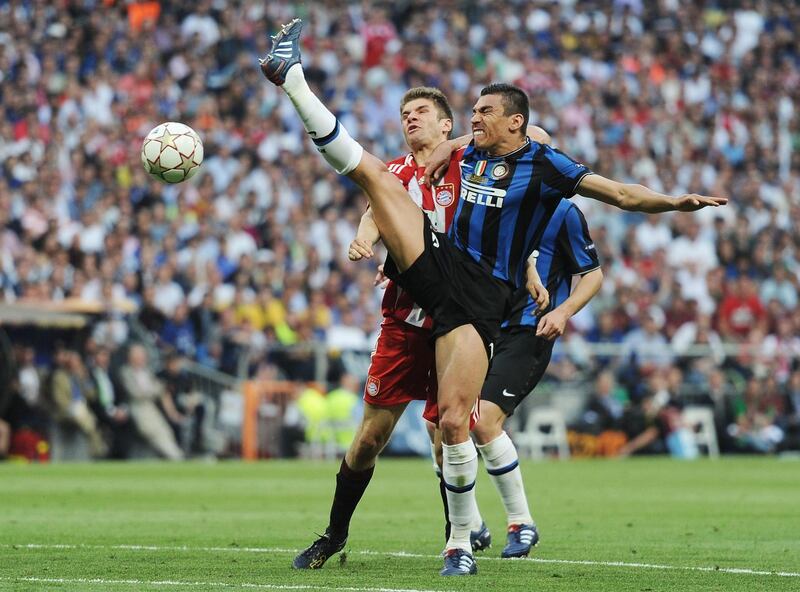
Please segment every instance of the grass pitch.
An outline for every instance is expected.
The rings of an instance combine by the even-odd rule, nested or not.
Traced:
[[[686,463],[660,459],[523,463],[526,487],[543,539],[530,560],[498,560],[504,539],[504,517],[498,496],[481,467],[477,494],[484,517],[494,533],[495,547],[478,557],[479,574],[468,578],[443,578],[438,575],[443,537],[438,487],[427,460],[382,460],[353,521],[345,560],[333,559],[320,571],[296,572],[289,567],[295,550],[308,544],[325,526],[338,464],[302,462],[183,464],[0,465],[0,590],[138,591],[153,590],[346,590],[355,592],[457,590],[615,591],[691,591],[800,590],[800,462],[771,459],[740,458]]]

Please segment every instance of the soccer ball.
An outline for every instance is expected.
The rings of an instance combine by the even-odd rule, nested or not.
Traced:
[[[187,125],[176,122],[167,122],[159,125],[149,132],[142,145],[141,158],[145,170],[151,175],[162,182],[171,183],[178,183],[190,178],[196,173],[203,160],[204,153],[202,141],[196,132]]]

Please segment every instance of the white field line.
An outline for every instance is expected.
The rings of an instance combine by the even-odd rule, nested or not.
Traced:
[[[0,577],[0,581],[52,584],[87,584],[110,585],[155,586],[178,586],[207,588],[226,588],[235,589],[240,588],[266,590],[319,590],[319,584],[309,585],[291,585],[252,583],[214,582],[167,580],[114,579],[94,578],[78,578],[12,577]],[[370,587],[338,587],[325,584],[326,590],[336,590],[344,592],[442,592],[438,590],[425,590]]]
[[[709,572],[762,576],[770,576],[800,578],[800,572],[775,571],[759,570],[748,568],[709,566],[688,566],[617,561],[574,560],[530,557],[513,560],[526,562],[550,564],[576,565],[640,569]],[[0,548],[25,549],[35,550],[39,549],[62,550],[95,549],[141,551],[222,552],[249,553],[278,553],[291,554],[299,551],[295,549],[270,547],[201,547],[177,546],[119,545],[54,544],[0,544]],[[388,556],[404,558],[439,559],[441,555],[420,554],[401,551],[385,551],[359,550],[357,551],[348,551],[349,554],[375,556]],[[478,563],[489,561],[507,562],[510,560],[497,557],[477,556]]]

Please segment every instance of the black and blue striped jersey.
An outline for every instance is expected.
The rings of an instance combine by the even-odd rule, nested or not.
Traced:
[[[568,298],[571,289],[572,277],[592,271],[600,266],[595,246],[590,235],[586,221],[580,209],[570,201],[562,198],[554,209],[531,256],[535,259],[535,266],[541,280],[550,295],[548,311],[556,308]],[[502,326],[536,326],[541,315],[534,315],[537,307],[524,285],[513,294],[511,312]]]
[[[549,221],[561,201],[574,195],[580,180],[592,171],[553,147],[528,140],[523,146],[511,153],[500,156],[491,156],[469,144],[461,160],[461,181],[460,200],[448,234],[455,246],[468,254],[489,273],[518,287],[524,285],[525,262],[542,236]]]

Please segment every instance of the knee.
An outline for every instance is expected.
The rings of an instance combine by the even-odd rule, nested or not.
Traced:
[[[354,441],[350,449],[350,459],[348,459],[348,463],[353,470],[361,470],[370,467],[381,451],[386,443],[386,439],[385,435],[376,430],[365,427],[358,435]]]
[[[472,428],[472,433],[476,441],[480,445],[484,445],[499,437],[502,433],[502,423],[481,420]]]
[[[446,441],[459,432],[465,429],[468,425],[468,413],[466,409],[462,409],[460,406],[450,406],[440,410],[439,427]]]
[[[357,168],[350,174],[357,182],[367,184],[374,183],[378,183],[387,175],[391,176],[395,181],[396,179],[389,170],[386,164],[381,160],[368,152],[364,152]]]
[[[507,417],[505,413],[500,407],[493,403],[485,401],[480,401],[480,416],[478,421],[471,431],[474,436],[477,443],[483,445],[488,443],[500,436],[503,432],[503,426]]]

